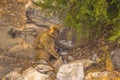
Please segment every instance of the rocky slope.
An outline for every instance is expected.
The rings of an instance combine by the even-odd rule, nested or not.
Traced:
[[[46,18],[46,17],[43,11],[42,13],[39,8],[33,5],[31,0],[0,0],[0,79],[7,80],[5,79],[10,79],[10,80],[14,79],[17,80],[21,80],[20,78],[26,77],[29,80],[31,79],[31,76],[35,78],[33,79],[32,77],[32,80],[38,79],[38,76],[45,79],[49,77],[52,80],[54,79],[49,76],[52,75],[53,75],[53,71],[51,74],[51,68],[48,64],[45,68],[46,62],[45,65],[41,65],[40,62],[34,62],[34,57],[35,57],[34,53],[33,44],[34,39],[38,33],[39,33],[44,30],[48,29],[48,26],[53,24],[56,23],[56,25],[60,21],[52,18]],[[63,80],[63,79],[66,80],[70,78],[68,76],[70,73],[70,77],[75,80],[75,78],[76,77],[81,78],[81,80],[82,80],[85,75],[84,75],[83,67],[87,65],[87,67],[85,67],[84,70],[87,70],[88,65],[89,66],[91,66],[91,59],[93,64],[94,63],[95,63],[94,66],[98,63],[96,63],[96,58],[97,60],[99,56],[91,56],[96,52],[92,52],[97,48],[94,46],[95,49],[92,49],[91,46],[82,45],[77,48],[73,48],[73,46],[70,40],[68,43],[64,42],[68,40],[66,40],[67,33],[69,33],[69,28],[65,28],[62,34],[60,35],[63,37],[59,38],[62,40],[61,43],[68,46],[69,45],[70,47],[68,48],[62,46],[62,48],[60,48],[63,58],[66,58],[66,54],[68,59],[73,61],[72,63],[63,60],[62,66],[59,71],[57,77]],[[114,65],[118,64],[118,68],[119,68],[120,60],[119,56],[114,55],[117,53],[118,54],[120,53],[118,52],[115,53],[113,54],[112,55]],[[95,78],[94,74],[101,74],[103,73],[107,75],[105,77],[107,77],[112,74],[108,72],[95,72],[97,73],[92,73],[88,74],[88,77],[86,77],[86,80],[90,80],[89,75],[91,75]],[[78,75],[80,72],[77,71],[76,67],[79,69],[79,67],[82,67],[80,71],[82,71],[81,75],[82,73],[83,77]],[[67,72],[68,70],[64,72],[64,67],[63,69],[64,66],[68,66],[65,68],[66,70],[70,66],[70,72]],[[80,59],[82,58],[87,58],[84,60],[76,61],[74,62],[73,60]],[[48,71],[50,69],[50,74],[49,71],[43,75],[41,71],[46,72],[46,67]],[[115,78],[118,73],[114,72],[115,76],[111,78]],[[72,67],[71,67],[73,65],[78,65],[80,66]],[[59,73],[62,71],[64,74]],[[74,36],[73,34],[73,38],[76,38]],[[55,74],[54,73],[54,78],[55,78]],[[117,56],[117,60],[116,62],[116,58]],[[41,70],[41,66],[43,67]],[[67,53],[68,50],[69,53]],[[57,65],[57,66],[61,67],[58,65]],[[7,73],[11,72],[10,73],[10,74]],[[97,76],[98,78],[100,77],[98,76]],[[76,80],[80,80],[78,79],[76,79]],[[72,40],[75,41],[74,39]],[[74,72],[72,71],[75,70]],[[103,75],[101,76],[104,77]],[[2,78],[5,77],[7,78]],[[108,80],[110,79],[109,77]],[[61,76],[62,74],[62,78]]]

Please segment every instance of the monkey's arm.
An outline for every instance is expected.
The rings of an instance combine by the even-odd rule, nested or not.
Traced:
[[[55,50],[54,48],[55,44],[54,38],[53,40],[51,37],[48,37],[48,39],[45,39],[43,43],[44,43],[43,46],[44,44],[44,49],[49,53],[56,58],[60,57],[59,56]]]
[[[34,48],[37,49],[42,49],[43,47],[40,42],[40,36],[39,36],[35,39],[34,44]]]

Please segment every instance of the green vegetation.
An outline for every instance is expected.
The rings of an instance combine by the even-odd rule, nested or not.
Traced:
[[[78,33],[81,32],[83,32],[80,34],[84,34],[85,37],[89,39],[92,35],[92,38],[96,37],[103,34],[100,33],[108,34],[107,35],[106,37],[105,35],[105,39],[108,39],[112,41],[118,40],[116,41],[120,42],[119,38],[120,36],[120,0],[39,0],[33,3],[36,4],[36,5],[41,7],[41,8],[49,13],[48,15],[51,16],[56,16],[62,21],[64,25],[72,27],[76,29]],[[106,30],[108,31],[105,31]],[[106,32],[103,32],[104,31]]]

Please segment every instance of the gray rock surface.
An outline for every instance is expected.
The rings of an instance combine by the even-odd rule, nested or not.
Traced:
[[[111,60],[114,67],[115,68],[119,69],[120,71],[120,49],[118,49],[113,51],[112,50],[111,56]]]
[[[62,65],[59,70],[57,76],[57,80],[83,80],[84,76],[84,74],[83,63],[81,62],[73,62],[71,63]]]

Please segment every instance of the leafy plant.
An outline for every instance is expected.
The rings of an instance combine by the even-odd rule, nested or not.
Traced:
[[[99,29],[104,26],[102,25],[112,24],[114,28],[106,32],[109,33],[111,33],[109,41],[110,40],[114,41],[119,38],[120,34],[120,0],[39,0],[33,3],[37,5],[38,6],[40,6],[43,10],[47,11],[48,15],[51,16],[57,16],[62,22],[65,26],[69,26],[75,28],[77,30],[78,34],[77,34],[79,39],[78,40],[81,38],[80,35],[81,34],[86,34],[86,39],[89,38],[90,35],[92,35],[91,33],[96,27],[96,33],[94,33],[98,35],[103,31]]]

